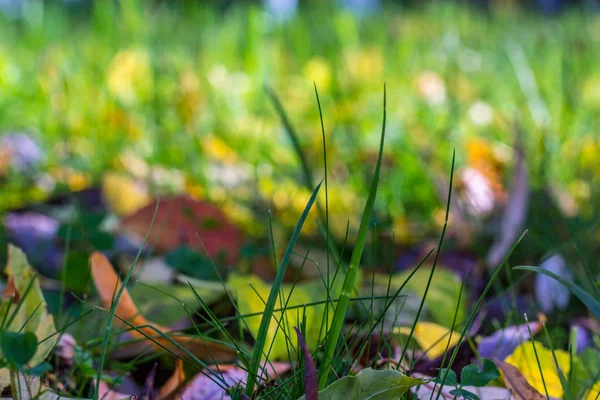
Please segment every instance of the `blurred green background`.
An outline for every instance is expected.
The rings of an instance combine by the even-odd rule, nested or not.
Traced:
[[[475,218],[485,218],[506,200],[515,158],[514,144],[520,132],[532,188],[550,187],[565,214],[593,217],[600,175],[600,70],[600,15],[588,4],[565,5],[559,13],[542,12],[532,3],[497,1],[484,6],[457,2],[384,2],[373,8],[353,8],[331,1],[300,1],[295,12],[256,2],[145,2],[136,0],[56,3],[30,0],[0,17],[0,141],[21,132],[33,141],[16,146],[6,141],[0,156],[0,211],[45,199],[57,190],[77,190],[103,184],[116,212],[124,214],[144,203],[154,193],[185,192],[217,202],[250,230],[267,222],[255,217],[254,210],[275,206],[277,220],[293,226],[311,193],[304,187],[297,155],[265,88],[271,88],[278,96],[298,134],[316,181],[323,177],[323,145],[313,81],[319,90],[326,132],[331,216],[334,232],[343,237],[347,220],[356,229],[374,166],[382,120],[383,83],[387,84],[388,122],[384,166],[377,202],[382,227],[392,228],[397,238],[414,241],[441,227],[446,194],[443,183],[449,175],[452,153],[456,148],[457,189]],[[14,162],[16,153],[23,157],[21,165]]]

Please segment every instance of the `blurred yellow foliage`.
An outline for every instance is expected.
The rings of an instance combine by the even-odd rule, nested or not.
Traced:
[[[434,359],[443,354],[446,350],[451,348],[457,344],[460,337],[460,334],[445,327],[431,322],[418,322],[415,327],[413,337],[417,342],[421,348],[427,355],[428,359]],[[409,327],[394,328],[394,332],[404,335],[409,335],[411,330],[410,326]]]
[[[107,75],[108,87],[112,95],[116,97],[123,103],[127,105],[132,105],[150,98],[153,92],[153,74],[150,55],[146,49],[138,48],[134,48],[121,51],[115,55],[109,66]]]
[[[119,215],[125,215],[130,214],[142,207],[148,204],[151,198],[145,186],[127,175],[110,172],[105,174],[102,179],[102,193],[110,209]]]
[[[232,163],[237,161],[238,159],[237,155],[231,147],[221,139],[212,134],[206,136],[201,139],[204,152],[209,156],[219,161],[228,162]]]
[[[331,67],[325,59],[316,57],[309,60],[304,67],[303,72],[306,79],[312,82],[315,82],[319,91],[325,92],[329,91],[331,83],[331,76],[332,74]]]

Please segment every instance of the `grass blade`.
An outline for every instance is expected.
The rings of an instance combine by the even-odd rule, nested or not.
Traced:
[[[314,190],[297,224],[279,267],[268,298],[254,346],[248,376],[248,382],[245,391],[246,395],[251,396],[255,385],[258,371],[263,353],[267,335],[277,300],[286,270],[295,245],[305,220],[316,199],[321,183],[314,189]]]
[[[361,221],[355,247],[353,251],[338,303],[335,310],[331,327],[326,339],[323,360],[319,372],[319,389],[323,389],[326,385],[328,381],[331,363],[336,349],[338,340],[341,334],[350,299],[355,283],[363,251],[374,206],[377,191],[384,145],[386,120],[386,87],[384,84],[383,123],[378,158],[372,183]]]

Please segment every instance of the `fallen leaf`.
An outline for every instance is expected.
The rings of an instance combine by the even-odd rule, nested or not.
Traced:
[[[535,389],[540,392],[545,392],[544,382],[550,396],[555,397],[562,398],[564,393],[554,359],[555,356],[559,367],[566,376],[568,376],[571,368],[571,356],[564,350],[555,349],[554,353],[540,342],[527,341],[518,346],[511,355],[504,360],[506,364],[513,366],[518,370],[520,375]],[[535,352],[533,347],[535,343]],[[540,366],[542,371],[540,374]]]
[[[435,322],[448,328],[451,328],[456,313],[456,321],[461,321],[466,319],[467,315],[466,311],[467,297],[465,293],[462,295],[460,304],[457,304],[461,289],[461,281],[455,273],[439,266],[435,270],[433,276],[427,295],[425,302],[425,306]],[[409,294],[410,297],[416,297],[420,300],[423,296],[428,283],[431,272],[431,267],[422,266],[407,282],[402,294]],[[401,286],[408,278],[412,271],[405,271],[393,275],[391,283],[391,293]],[[382,287],[387,289],[389,275],[376,275],[376,283]]]
[[[125,215],[133,213],[150,202],[151,198],[145,185],[137,181],[131,177],[124,174],[112,173],[106,173],[102,178],[102,194],[109,208],[119,215]]]
[[[559,310],[564,310],[568,304],[571,293],[568,288],[563,285],[559,282],[544,274],[536,272],[534,286],[536,299],[541,308],[546,314],[550,314],[555,308]],[[560,254],[555,254],[540,263],[539,268],[549,271],[565,279],[572,280],[573,276],[567,266],[564,258]]]
[[[59,272],[63,264],[64,255],[63,251],[58,245],[56,241],[60,224],[58,220],[40,213],[28,212],[20,213],[12,212],[4,215],[3,221],[6,231],[8,240],[20,248],[27,256],[30,263],[39,271],[48,276],[56,276]]]
[[[198,374],[175,394],[172,398],[187,400],[231,400],[232,398],[227,391],[239,386],[242,387],[246,384],[247,376],[247,371],[235,365],[220,365],[218,368],[214,367]],[[290,367],[290,363],[280,363],[274,362],[265,364],[259,372],[260,377],[260,381],[264,382],[277,377],[289,371]]]
[[[333,383],[318,393],[319,400],[338,399],[369,400],[400,398],[413,387],[422,384],[424,380],[417,378],[409,377],[394,369],[378,370],[369,368],[361,370],[356,376],[346,376]],[[299,400],[306,400],[306,396],[302,396]]]
[[[322,281],[313,281],[305,283],[297,283],[292,289],[291,285],[283,285],[282,294],[282,304],[287,303],[286,312],[278,311],[274,312],[267,335],[267,343],[271,343],[269,357],[271,359],[288,359],[288,348],[293,347],[297,348],[298,343],[291,329],[292,326],[298,326],[302,321],[306,321],[306,341],[309,349],[313,351],[325,333],[321,328],[325,311],[325,304],[314,305],[302,307],[306,304],[327,299],[327,294]],[[265,310],[265,303],[271,289],[271,285],[266,283],[256,276],[231,274],[227,282],[227,286],[237,300],[238,310],[241,315],[261,313]],[[258,314],[244,318],[246,324],[253,335],[257,335],[260,326],[262,315]],[[339,289],[333,288],[330,296],[335,299]],[[334,311],[330,309],[329,318],[331,323]],[[344,282],[339,277],[336,282]],[[281,307],[278,301],[276,309]]]
[[[105,381],[101,381],[99,387],[98,395],[98,399],[105,400],[117,400],[128,399],[135,400],[136,396],[120,392],[113,390],[109,384]],[[94,381],[93,381],[95,386],[95,379]]]
[[[125,232],[139,236],[144,237],[156,212],[155,222],[148,235],[147,243],[161,251],[171,251],[183,246],[187,246],[201,254],[207,254],[214,262],[218,262],[221,256],[225,254],[226,262],[233,263],[239,259],[241,249],[245,240],[244,236],[240,231],[217,206],[209,202],[196,200],[184,195],[161,198],[157,212],[155,202],[142,208],[122,221],[122,227]]]
[[[477,347],[480,356],[484,358],[496,358],[504,361],[514,351],[516,347],[530,339],[530,329],[532,335],[536,335],[541,330],[543,325],[543,321],[535,321],[528,324],[524,324],[516,326],[511,326],[497,331],[493,334],[480,340]]]
[[[457,344],[460,337],[460,333],[450,331],[449,329],[437,324],[429,322],[418,322],[415,327],[413,334],[413,337],[417,342],[421,348],[427,355],[430,359],[434,359],[445,353],[447,348],[453,348]],[[410,335],[411,327],[402,327],[394,329],[394,333],[399,333],[405,335]]]
[[[44,361],[53,349],[57,339],[53,316],[49,314],[40,284],[24,253],[17,247],[9,245],[8,252],[8,262],[5,272],[8,276],[8,281],[1,298],[0,315],[14,315],[9,325],[5,327],[5,332],[33,333],[38,341],[35,351],[26,364],[29,367],[35,367]],[[5,385],[8,374],[8,367],[0,368],[0,386]],[[26,291],[31,283],[31,287],[25,298],[21,297]],[[21,306],[16,310],[18,304]]]
[[[161,387],[158,391],[156,398],[156,400],[166,400],[174,397],[176,392],[184,383],[185,379],[185,375],[183,367],[183,360],[177,358],[175,369],[173,373]]]
[[[137,328],[128,331],[134,338],[146,341],[157,349],[165,348],[169,351],[184,357],[185,353],[165,338],[158,335],[157,329],[164,333],[169,333],[169,329],[149,322],[141,314],[126,288],[122,293],[115,311],[115,315]],[[102,253],[96,252],[90,256],[90,267],[95,286],[105,308],[110,310],[113,300],[113,295],[120,290],[121,282],[109,261]],[[235,358],[235,352],[232,348],[205,338],[197,337],[169,335],[173,340],[199,358],[214,359],[217,363]],[[147,336],[154,339],[147,339]],[[119,321],[123,325],[127,325]]]
[[[493,360],[503,374],[504,380],[507,388],[511,390],[515,399],[516,400],[546,400],[546,396],[542,395],[538,390],[529,384],[529,383],[520,371],[514,366],[506,362],[495,359]]]
[[[455,394],[449,393],[457,388],[451,385],[445,385],[442,387],[434,382],[432,377],[426,375],[413,373],[412,377],[424,379],[425,383],[411,388],[411,392],[413,392],[418,400],[429,400],[436,399],[440,391],[441,391],[439,399],[452,400],[463,397],[456,397]],[[461,388],[473,393],[483,400],[516,400],[510,389],[499,387],[489,386],[485,387],[461,386]]]

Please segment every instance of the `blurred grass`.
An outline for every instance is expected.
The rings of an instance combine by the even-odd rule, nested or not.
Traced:
[[[343,234],[349,217],[355,233],[362,205],[355,193],[366,193],[377,154],[381,84],[388,82],[389,131],[376,207],[390,214],[378,224],[392,226],[397,237],[415,239],[443,215],[443,200],[438,197],[432,178],[446,175],[446,156],[456,147],[457,166],[487,163],[503,185],[510,171],[514,124],[523,128],[528,167],[534,187],[550,183],[565,189],[580,204],[580,213],[592,213],[591,204],[600,176],[600,112],[600,74],[595,66],[600,59],[600,16],[574,11],[552,18],[507,10],[487,12],[444,3],[408,9],[388,7],[376,14],[359,18],[328,3],[313,2],[287,23],[279,23],[257,5],[241,3],[225,9],[193,2],[161,3],[94,1],[92,8],[64,9],[31,1],[22,21],[0,21],[0,132],[27,131],[39,141],[47,154],[44,164],[33,180],[57,181],[75,190],[98,182],[106,170],[124,170],[152,181],[168,181],[166,191],[183,190],[221,202],[251,203],[254,198],[270,199],[281,210],[275,219],[292,226],[311,194],[302,186],[301,170],[292,146],[263,88],[272,87],[284,104],[314,171],[322,169],[322,139],[312,86],[315,81],[321,97],[327,131],[331,230]],[[0,211],[46,195],[20,174],[9,174],[0,187]]]

